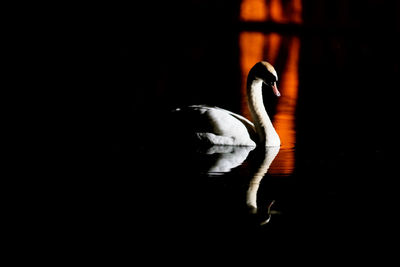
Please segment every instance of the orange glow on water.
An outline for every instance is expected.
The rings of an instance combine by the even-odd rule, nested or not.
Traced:
[[[251,21],[255,22],[272,21],[278,23],[302,23],[302,5],[301,0],[292,0],[288,1],[278,0],[244,0],[241,2],[240,13],[240,17],[241,21]]]
[[[291,20],[294,23],[302,24],[302,0],[292,0],[292,8],[293,8]]]
[[[292,173],[295,167],[295,156],[293,148],[294,148],[296,141],[295,116],[298,94],[298,72],[300,48],[300,39],[297,37],[291,37],[288,50],[288,56],[285,67],[282,73],[280,85],[282,95],[278,102],[276,113],[273,119],[273,124],[281,139],[281,151],[274,161],[271,165],[270,172],[272,174],[288,174]]]
[[[282,36],[276,33],[270,33],[265,36],[266,38],[266,42],[264,46],[266,46],[266,57],[271,64],[274,65],[275,65],[281,45],[282,40]]]
[[[279,87],[282,96],[279,98],[276,109],[276,113],[272,120],[275,127],[281,139],[281,149],[268,171],[272,174],[291,174],[295,166],[295,160],[294,147],[296,142],[295,115],[298,93],[298,68],[300,49],[300,39],[297,37],[283,38],[283,36],[277,33],[272,33],[266,34],[259,32],[242,32],[239,37],[240,49],[240,58],[242,78],[242,95],[241,112],[247,119],[252,119],[247,106],[246,89],[246,78],[249,71],[256,62],[263,60],[269,61],[272,65],[276,65],[277,62],[284,63],[283,69],[278,70],[279,82]],[[301,0],[290,0],[286,1],[280,0],[243,0],[241,4],[241,12],[240,17],[242,21],[248,21],[259,22],[270,21],[278,23],[302,23],[302,4]],[[286,58],[280,57],[283,53],[288,56]],[[285,63],[280,61],[285,59]]]
[[[265,36],[261,33],[255,32],[242,32],[239,37],[240,53],[240,64],[242,76],[241,97],[241,114],[246,118],[251,120],[251,116],[247,105],[246,84],[247,75],[250,70],[256,62],[263,60],[264,54],[263,48]]]
[[[282,95],[278,102],[277,109],[274,119],[275,123],[275,127],[281,138],[282,148],[290,148],[294,146],[295,142],[295,113],[297,104],[298,90],[298,67],[300,47],[300,41],[298,37],[292,37],[289,44],[288,56],[285,68],[282,74],[282,78],[280,84]]]
[[[266,1],[264,0],[243,0],[241,4],[240,15],[240,19],[243,21],[266,21],[267,19],[267,8]]]
[[[282,5],[281,0],[270,0],[270,8],[271,20],[275,22],[282,22],[280,23],[286,22],[282,10]]]

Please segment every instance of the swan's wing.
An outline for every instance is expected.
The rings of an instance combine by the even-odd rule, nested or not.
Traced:
[[[246,128],[252,140],[258,140],[258,136],[256,132],[254,124],[251,121],[244,117],[238,114],[232,112],[228,110],[213,106],[203,105],[192,105],[187,107],[187,108],[198,109],[214,109],[222,111],[229,114],[233,117],[240,121]]]

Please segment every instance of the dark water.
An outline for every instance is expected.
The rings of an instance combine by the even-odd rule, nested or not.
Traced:
[[[373,148],[330,147],[283,149],[279,151],[245,150],[213,147],[208,150],[170,150],[161,147],[150,150],[139,149],[140,156],[133,155],[123,164],[124,168],[119,178],[114,178],[111,199],[112,221],[111,227],[118,237],[111,237],[121,241],[127,239],[141,247],[134,251],[154,251],[169,260],[183,262],[182,255],[206,261],[215,256],[227,262],[249,257],[258,262],[270,261],[284,263],[293,261],[292,257],[311,262],[365,259],[365,252],[371,257],[380,260],[381,255],[391,254],[393,248],[389,242],[397,235],[396,211],[397,195],[394,185],[395,174],[388,169],[385,151]],[[279,160],[280,155],[295,152],[297,164],[290,174],[276,165],[269,165],[271,160]],[[124,249],[125,245],[119,244],[117,250]]]
[[[237,3],[201,4],[193,0],[181,12],[172,7],[153,13],[152,17],[142,16],[133,18],[129,12],[116,8],[118,15],[109,15],[118,22],[100,54],[105,53],[96,70],[95,106],[84,122],[101,121],[92,136],[101,136],[96,142],[94,152],[100,159],[78,184],[86,185],[81,191],[88,203],[78,208],[82,217],[73,221],[84,237],[113,261],[129,258],[145,259],[147,263],[164,262],[194,264],[215,262],[232,263],[244,258],[250,265],[254,259],[262,266],[272,263],[316,263],[323,266],[328,263],[356,263],[374,261],[379,264],[393,257],[398,237],[398,197],[397,182],[398,136],[397,97],[400,78],[398,28],[393,14],[386,20],[384,5],[375,10],[370,0],[368,6],[358,9],[361,3],[352,5],[347,14],[353,15],[354,23],[344,21],[335,23],[335,12],[332,8],[318,25],[318,7],[304,3],[303,25],[239,23]],[[284,143],[274,158],[274,150],[217,147],[201,148],[170,142],[165,133],[173,132],[164,116],[171,109],[181,105],[198,104],[216,105],[244,115],[246,111],[243,99],[243,76],[248,65],[259,58],[273,61],[278,74],[282,98],[278,100],[265,93],[265,102]]]

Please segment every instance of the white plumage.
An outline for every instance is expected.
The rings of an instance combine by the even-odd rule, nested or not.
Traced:
[[[254,123],[254,124],[242,116],[221,108],[202,105],[195,105],[177,109],[173,112],[179,120],[178,124],[181,135],[190,135],[191,139],[197,142],[213,145],[248,146],[256,146],[256,144],[267,146],[280,146],[280,140],[264,107],[262,93],[262,84],[265,83],[268,87],[272,89],[276,96],[281,96],[276,85],[277,75],[272,65],[267,62],[263,61],[257,63],[249,72],[247,79],[247,95],[249,107]]]
[[[208,124],[207,127],[203,127],[204,131],[198,130],[194,132],[195,136],[197,140],[215,145],[249,146],[256,146],[256,144],[250,137],[250,131],[254,135],[255,133],[254,124],[245,118],[237,114],[231,112],[227,110],[216,107],[212,107],[204,105],[193,105],[186,108],[188,110],[178,109],[175,111],[190,113],[192,118],[197,118],[201,117],[201,124]]]

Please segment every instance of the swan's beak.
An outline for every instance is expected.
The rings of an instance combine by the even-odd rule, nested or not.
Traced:
[[[272,84],[273,93],[278,97],[282,96],[281,95],[277,87],[276,82],[274,82],[273,86]]]

